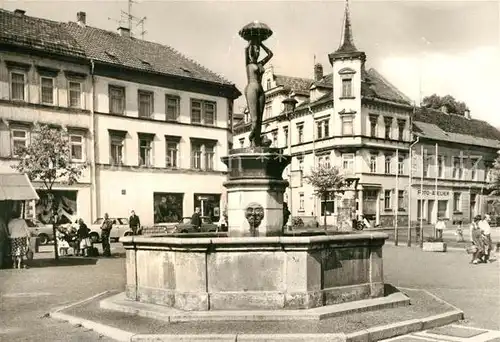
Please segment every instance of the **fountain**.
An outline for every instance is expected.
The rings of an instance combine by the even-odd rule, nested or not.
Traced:
[[[262,115],[265,101],[261,81],[264,66],[272,57],[272,52],[262,43],[274,33],[267,25],[253,21],[240,31],[240,36],[248,42],[245,53],[248,82],[245,93],[252,122],[250,138],[251,147],[231,150],[222,160],[229,168],[228,180],[224,185],[227,189],[228,233],[226,237],[214,236],[129,236],[121,239],[126,251],[126,289],[120,309],[109,300],[101,302],[101,307],[126,310],[123,303],[138,302],[169,309],[168,320],[204,320],[219,319],[242,320],[275,319],[293,314],[294,319],[307,319],[318,313],[317,309],[322,308],[322,313],[339,311],[337,304],[360,301],[363,309],[370,305],[366,300],[384,297],[382,248],[387,236],[381,233],[351,233],[316,236],[284,236],[283,231],[283,194],[289,183],[281,178],[283,171],[292,158],[283,154],[283,149],[269,148],[269,141],[261,138]],[[391,306],[408,304],[408,298],[404,296],[388,302]],[[262,60],[258,60],[261,48],[268,54]]]

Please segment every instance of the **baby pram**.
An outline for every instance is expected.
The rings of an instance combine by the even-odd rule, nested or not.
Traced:
[[[58,250],[60,255],[69,255],[69,248],[73,248],[73,253],[74,255],[79,248],[78,243],[79,245],[78,237],[74,228],[70,227],[58,227],[56,234],[58,241]]]

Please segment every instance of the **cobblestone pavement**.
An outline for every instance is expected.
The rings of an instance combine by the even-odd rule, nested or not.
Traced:
[[[37,255],[38,266],[27,270],[0,270],[0,312],[2,313],[0,323],[0,341],[61,341],[111,341],[93,332],[66,323],[43,317],[48,312],[59,306],[77,302],[107,290],[123,291],[125,276],[125,261],[123,257],[123,249],[120,244],[113,244],[113,252],[120,257],[91,259],[67,258],[57,266],[51,263],[51,246],[44,246]],[[388,243],[384,250],[384,270],[386,281],[398,287],[425,289],[465,311],[466,321],[459,323],[472,330],[474,326],[486,329],[500,330],[499,262],[489,264],[473,265],[469,264],[470,256],[460,251],[452,251],[445,253],[423,253],[419,248],[395,247]],[[431,330],[398,338],[404,342],[440,341],[457,342],[473,341],[482,342],[500,342],[500,336],[487,332],[470,336],[462,332],[456,337]]]
[[[411,334],[385,340],[385,342],[393,341],[404,342],[483,342],[500,342],[500,331],[481,329],[460,325],[448,325],[445,326]]]

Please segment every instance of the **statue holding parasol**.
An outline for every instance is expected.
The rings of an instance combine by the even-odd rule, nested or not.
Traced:
[[[252,147],[257,147],[262,146],[261,132],[263,115],[265,103],[265,97],[264,90],[262,86],[262,76],[264,72],[264,65],[274,56],[270,49],[263,45],[263,41],[270,37],[273,32],[266,24],[255,21],[241,28],[239,33],[242,38],[248,41],[248,45],[245,49],[245,55],[247,78],[248,83],[245,89],[245,95],[252,125],[249,139]],[[261,48],[267,53],[266,57],[259,61],[258,60]]]

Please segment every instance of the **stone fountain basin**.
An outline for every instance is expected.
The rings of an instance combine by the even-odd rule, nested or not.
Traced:
[[[384,293],[382,250],[387,234],[375,232],[371,233],[356,233],[316,236],[242,237],[164,237],[128,236],[120,239],[126,250],[126,297],[130,300],[165,306],[188,311],[238,310],[288,310],[307,309],[372,298],[382,297]]]

